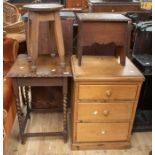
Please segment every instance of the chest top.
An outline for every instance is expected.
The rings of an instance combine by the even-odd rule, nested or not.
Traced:
[[[120,81],[142,81],[144,80],[144,76],[142,74],[128,58],[126,56],[126,64],[127,65],[123,66],[118,63],[118,59],[112,56],[83,56],[82,66],[78,66],[78,61],[76,57],[74,56],[73,55],[71,61],[72,64],[72,68],[74,80],[80,81],[81,80],[85,80],[89,81],[96,80],[109,81],[113,80]]]
[[[108,13],[79,13],[78,12],[77,17],[80,21],[104,21],[119,22],[117,21],[122,22],[127,22],[132,20],[120,14]]]

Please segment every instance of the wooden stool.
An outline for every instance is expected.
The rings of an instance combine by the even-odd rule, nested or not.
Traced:
[[[39,32],[39,26],[40,22],[49,22],[50,34],[50,40],[52,40],[53,31],[53,27],[54,25],[54,33],[56,45],[60,59],[61,65],[63,66],[65,65],[64,60],[64,45],[62,31],[61,21],[59,15],[59,11],[62,7],[62,5],[56,4],[32,4],[28,5],[24,5],[24,8],[28,9],[29,16],[28,20],[27,37],[27,47],[29,56],[33,57],[32,58],[33,66],[37,67],[36,66],[36,60],[38,56],[38,50]],[[53,25],[52,24],[53,21]]]
[[[120,56],[120,64],[124,66],[125,64],[125,57],[129,50],[129,46],[131,29],[130,27],[131,23],[130,19],[120,14],[104,13],[78,13],[77,16],[79,25],[78,32],[78,52],[77,54],[79,67],[81,65],[81,61],[83,52],[83,47],[86,46],[91,46],[95,43],[103,44],[106,45],[110,43],[114,43],[117,47],[116,56]]]

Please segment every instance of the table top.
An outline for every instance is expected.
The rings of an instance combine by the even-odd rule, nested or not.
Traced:
[[[142,81],[144,80],[144,76],[142,74],[130,60],[126,57],[126,65],[124,66],[120,65],[117,58],[113,56],[83,56],[82,58],[82,62],[81,66],[78,66],[78,58],[77,60],[76,56],[72,56],[71,60],[73,75],[74,79],[79,81],[82,80],[82,81],[85,80],[87,81],[92,80],[90,81],[95,80],[100,81],[98,80],[105,81],[127,81],[127,82],[134,81]]]
[[[66,57],[65,60],[66,65],[65,66],[63,69],[61,65],[60,66],[60,62],[59,57],[52,57],[49,55],[40,55],[37,60],[36,65],[37,67],[36,72],[32,72],[31,69],[31,63],[29,60],[27,55],[25,54],[19,54],[15,62],[10,70],[7,75],[7,77],[71,77],[72,75],[70,60],[70,57]]]
[[[121,14],[115,13],[77,13],[77,16],[80,21],[116,21],[116,22],[118,21],[123,22],[127,22],[132,20],[128,18]]]
[[[95,4],[121,4],[119,5],[124,4],[137,4],[138,3],[139,5],[140,1],[138,0],[87,0],[90,2],[88,3]]]
[[[53,4],[49,3],[39,3],[37,4],[32,4],[24,5],[23,7],[31,11],[53,11],[60,10],[62,7],[63,9],[63,5],[52,3]]]

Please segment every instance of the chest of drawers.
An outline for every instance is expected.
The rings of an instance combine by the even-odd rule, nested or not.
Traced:
[[[126,12],[135,11],[139,11],[143,10],[141,8],[140,2],[132,1],[133,0],[129,1],[125,1],[125,0],[121,2],[120,0],[120,2],[114,1],[112,3],[112,1],[94,0],[96,1],[92,0],[88,0],[89,12]]]
[[[73,55],[71,62],[72,62],[72,66],[74,81],[73,89],[72,108],[72,149],[99,149],[103,148],[112,149],[128,148],[130,145],[130,138],[138,100],[141,87],[144,77],[128,58],[126,58],[126,66],[122,66],[118,63],[116,58],[105,56],[106,57],[90,56],[83,56],[83,65],[79,68],[77,58]]]

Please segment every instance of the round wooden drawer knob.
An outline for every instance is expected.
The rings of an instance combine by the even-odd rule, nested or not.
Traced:
[[[97,115],[98,113],[98,111],[94,111],[93,114],[93,115]]]
[[[111,90],[107,90],[106,93],[106,94],[109,98],[112,94]]]
[[[102,135],[105,135],[106,133],[105,129],[104,131],[103,129],[101,132]]]
[[[103,113],[104,116],[108,116],[109,115],[109,111],[108,110],[104,110]]]

